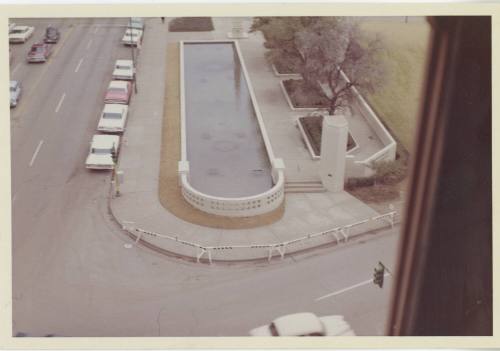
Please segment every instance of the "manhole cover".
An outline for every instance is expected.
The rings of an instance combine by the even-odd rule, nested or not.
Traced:
[[[229,141],[218,141],[214,143],[214,148],[218,151],[226,152],[234,150],[238,148],[238,146],[235,142]]]

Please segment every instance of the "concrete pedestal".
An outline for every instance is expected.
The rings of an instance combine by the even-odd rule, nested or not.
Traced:
[[[337,115],[332,116],[328,115],[323,118],[321,147],[320,172],[320,177],[323,185],[328,191],[335,192],[341,192],[344,188],[344,183],[346,163],[346,159],[348,131],[348,124],[345,116]]]
[[[233,18],[232,23],[232,30],[226,35],[231,39],[241,39],[248,38],[248,33],[245,32],[243,28],[243,23],[241,18]]]

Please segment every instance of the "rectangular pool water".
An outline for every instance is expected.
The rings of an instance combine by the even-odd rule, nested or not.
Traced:
[[[208,195],[228,198],[249,196],[262,193],[272,188],[271,167],[248,88],[235,45],[231,42],[211,42],[209,43],[184,43],[184,86],[186,129],[186,148],[190,169],[189,181],[193,188]]]

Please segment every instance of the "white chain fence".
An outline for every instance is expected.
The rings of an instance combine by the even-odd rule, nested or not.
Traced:
[[[165,250],[177,254],[194,258],[199,262],[204,259],[211,263],[215,260],[228,261],[232,261],[258,259],[267,258],[269,262],[273,257],[279,257],[283,259],[287,253],[292,253],[326,244],[339,244],[347,242],[351,238],[361,235],[374,230],[379,230],[389,226],[392,228],[399,220],[397,211],[392,211],[387,213],[368,218],[351,224],[339,226],[322,232],[312,233],[290,240],[276,243],[243,245],[207,246],[179,239],[178,236],[167,235],[154,232],[135,227],[129,222],[122,223],[122,228],[127,231],[136,238],[135,242],[144,241],[162,250]]]

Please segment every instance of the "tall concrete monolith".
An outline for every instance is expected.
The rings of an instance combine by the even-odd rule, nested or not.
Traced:
[[[346,155],[348,132],[348,124],[346,118],[341,115],[333,115],[335,116],[326,115],[323,119],[321,146],[320,173],[320,177],[323,185],[328,191],[335,192],[343,191],[344,187],[344,183],[346,163]]]

